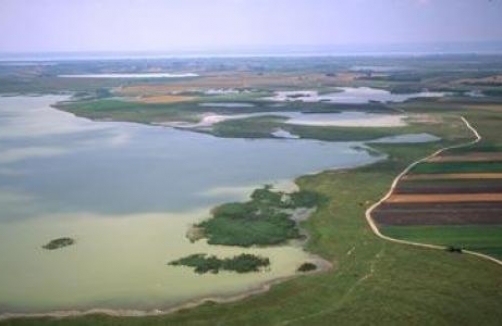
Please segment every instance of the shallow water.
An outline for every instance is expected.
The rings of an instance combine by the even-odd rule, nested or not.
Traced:
[[[240,102],[209,102],[205,103],[200,103],[199,106],[204,107],[223,108],[249,108],[254,107],[254,104],[250,103]]]
[[[354,127],[398,127],[407,125],[405,121],[406,115],[390,114],[379,114],[360,112],[347,111],[332,113],[311,113],[295,112],[272,111],[268,112],[260,112],[256,113],[223,115],[221,114],[207,114],[197,123],[178,123],[167,122],[163,124],[167,126],[171,125],[181,128],[191,128],[210,127],[218,123],[225,121],[267,116],[274,116],[287,118],[283,123],[291,124],[313,126],[331,126]]]
[[[178,78],[197,77],[199,74],[189,73],[176,74],[168,73],[103,73],[101,74],[74,74],[60,75],[57,77],[64,78],[107,78],[105,79],[112,78],[171,78]]]
[[[388,114],[377,114],[361,112],[355,112],[346,111],[339,113],[306,113],[296,112],[280,113],[277,115],[282,115],[289,118],[285,123],[289,124],[313,126],[330,126],[353,127],[398,127],[406,125],[405,119],[406,115]]]
[[[423,143],[434,142],[442,139],[436,136],[426,133],[420,133],[418,134],[409,134],[393,136],[380,138],[367,143],[386,143],[390,144],[395,143],[407,143],[411,144],[416,143]]]
[[[364,87],[355,88],[351,87],[341,87],[339,92],[321,95],[316,91],[282,91],[276,92],[275,96],[268,98],[268,100],[281,102],[288,101],[317,102],[323,102],[344,104],[364,104],[372,101],[381,102],[403,102],[409,99],[427,97],[441,97],[445,95],[444,93],[436,92],[426,92],[403,94],[394,94],[386,90]]]
[[[169,306],[203,296],[226,295],[245,291],[277,278],[293,275],[298,265],[312,258],[297,245],[255,249],[209,246],[203,241],[192,244],[184,237],[189,225],[209,216],[209,208],[220,203],[245,199],[256,185],[290,180],[299,175],[331,168],[342,168],[365,164],[379,160],[364,151],[354,149],[359,143],[329,143],[317,141],[284,139],[252,140],[215,138],[211,136],[166,128],[114,122],[93,122],[50,108],[50,104],[65,98],[55,96],[36,97],[0,97],[0,262],[0,311],[20,312],[41,312],[54,310],[99,308],[150,309]],[[226,256],[251,251],[271,258],[272,265],[269,271],[242,275],[225,272],[217,275],[197,275],[187,268],[167,266],[167,262],[192,253],[209,253]],[[73,246],[53,251],[42,250],[41,246],[50,240],[64,236],[74,237],[78,242]]]

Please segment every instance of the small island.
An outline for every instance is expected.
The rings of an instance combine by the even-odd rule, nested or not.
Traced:
[[[243,254],[229,258],[221,259],[215,256],[209,256],[205,254],[194,254],[168,263],[168,265],[193,267],[195,272],[199,274],[204,274],[209,272],[215,274],[221,270],[242,273],[257,272],[270,265],[270,259],[250,254]]]
[[[313,263],[309,262],[306,262],[304,263],[298,267],[297,271],[300,272],[304,273],[317,270],[317,265]]]
[[[42,246],[43,249],[50,250],[60,249],[75,244],[75,240],[71,238],[67,237],[61,237],[63,238],[59,238],[52,240],[48,243]]]
[[[250,201],[241,203],[229,203],[216,207],[212,212],[212,218],[195,225],[197,237],[192,239],[207,238],[209,244],[248,247],[255,245],[261,246],[281,244],[288,240],[300,238],[300,232],[296,222],[293,217],[298,209],[315,208],[323,199],[318,193],[303,190],[291,193],[272,191],[272,186],[267,185],[262,188],[256,190],[252,193]]]

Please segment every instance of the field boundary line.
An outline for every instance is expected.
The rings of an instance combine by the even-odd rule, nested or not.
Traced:
[[[450,146],[440,149],[433,153],[410,164],[394,179],[388,192],[381,199],[366,210],[365,215],[367,221],[373,233],[380,238],[391,242],[418,247],[439,250],[446,250],[447,247],[439,245],[430,244],[404,240],[393,238],[385,235],[381,233],[372,216],[372,212],[391,196],[400,180],[416,166],[448,150],[462,148],[474,145],[482,140],[481,136],[478,132],[469,122],[464,116],[460,116],[461,119],[469,130],[474,134],[475,139],[464,143]],[[468,250],[462,250],[462,252],[471,255],[488,260],[502,266],[502,261],[491,256],[477,252]]]

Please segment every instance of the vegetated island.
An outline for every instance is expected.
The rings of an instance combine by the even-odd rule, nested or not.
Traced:
[[[315,207],[323,200],[319,193],[303,190],[291,193],[273,191],[271,185],[266,185],[252,192],[250,201],[239,203],[227,203],[213,209],[211,218],[196,225],[190,229],[187,235],[193,242],[206,237],[209,244],[248,247],[255,245],[260,246],[279,244],[291,239],[295,239],[301,236],[297,223],[299,211],[308,217],[310,210]],[[169,263],[169,265],[194,267],[196,273],[202,274],[210,272],[217,273],[221,270],[234,271],[238,273],[256,272],[270,265],[270,259],[249,254],[242,254],[232,258],[220,259],[215,256],[209,256],[205,254],[194,254]],[[317,265],[310,263],[304,263],[298,268],[298,272],[307,272],[317,269]]]
[[[67,237],[61,237],[63,238],[59,238],[52,240],[46,244],[41,247],[44,249],[49,250],[53,250],[58,249],[69,246],[75,244],[75,240],[71,238]]]
[[[297,271],[300,272],[304,273],[313,271],[317,270],[317,265],[313,263],[309,262],[306,262],[304,263],[298,267]]]
[[[305,190],[289,193],[278,191],[272,191],[272,186],[267,185],[262,188],[257,189],[252,193],[250,201],[239,203],[227,203],[213,209],[211,218],[195,225],[193,230],[186,235],[193,241],[203,238],[207,238],[209,244],[220,245],[249,247],[254,245],[259,246],[274,245],[279,244],[291,239],[296,239],[302,237],[294,217],[298,211],[315,208],[324,198],[317,193]]]
[[[239,273],[257,272],[270,265],[270,261],[268,258],[257,256],[250,254],[243,254],[229,258],[221,259],[215,256],[209,256],[205,254],[194,254],[168,263],[168,265],[177,266],[184,266],[193,267],[195,272],[199,274],[204,274],[209,272],[215,274],[221,270],[228,271],[233,271]]]

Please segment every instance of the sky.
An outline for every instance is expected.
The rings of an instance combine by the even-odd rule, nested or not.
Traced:
[[[88,52],[109,51],[171,51],[214,50],[308,46],[332,46],[381,45],[410,43],[471,42],[502,41],[502,0],[166,0],[0,0],[0,52],[60,52],[84,51]]]

